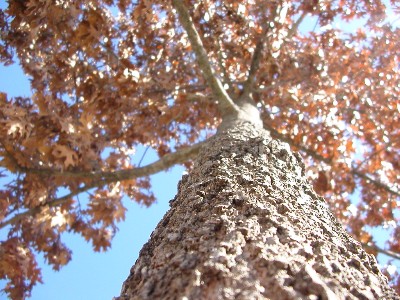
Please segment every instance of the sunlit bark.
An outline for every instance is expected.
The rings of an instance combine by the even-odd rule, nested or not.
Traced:
[[[375,258],[364,251],[359,243],[349,236],[332,215],[322,197],[318,196],[305,178],[303,164],[299,155],[292,153],[288,145],[271,138],[267,131],[257,129],[249,123],[241,123],[212,137],[201,151],[191,172],[180,180],[178,194],[171,202],[171,207],[142,249],[140,255],[123,287],[120,299],[332,299],[400,299],[387,285],[387,280],[379,270]]]

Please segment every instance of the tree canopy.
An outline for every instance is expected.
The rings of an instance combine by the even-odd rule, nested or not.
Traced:
[[[61,239],[63,231],[79,233],[99,251],[108,249],[116,229],[116,223],[123,220],[126,210],[121,201],[125,195],[144,205],[150,205],[155,201],[148,176],[178,163],[189,167],[202,142],[215,132],[226,109],[226,102],[246,94],[251,95],[259,108],[264,126],[276,138],[286,142],[304,156],[308,176],[317,192],[324,196],[335,215],[355,238],[371,253],[388,255],[391,259],[400,259],[400,173],[400,75],[399,68],[400,30],[395,21],[400,14],[398,1],[360,0],[267,1],[263,0],[235,1],[194,0],[178,1],[79,0],[75,1],[9,0],[7,9],[0,11],[0,61],[6,65],[18,62],[31,81],[32,97],[7,97],[7,91],[0,92],[0,175],[9,181],[0,190],[0,228],[8,231],[8,238],[0,243],[0,277],[10,281],[4,290],[14,299],[26,296],[41,277],[34,253],[43,253],[48,263],[57,270],[71,259],[71,252]],[[151,146],[158,154],[161,160],[146,166],[133,165],[131,158],[139,145]],[[399,276],[391,268],[387,273],[400,290]],[[79,201],[76,196],[88,191],[88,199]],[[388,233],[386,241],[376,237],[383,232]]]

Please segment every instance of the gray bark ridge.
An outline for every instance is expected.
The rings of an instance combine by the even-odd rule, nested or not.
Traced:
[[[268,132],[257,126],[243,120],[220,130],[201,150],[192,171],[180,181],[177,195],[171,202],[171,207],[152,234],[150,240],[145,244],[122,289],[120,299],[269,299],[273,300],[300,299],[400,299],[396,293],[388,287],[387,278],[379,271],[375,258],[365,252],[357,241],[350,237],[332,215],[322,197],[317,195],[305,178],[304,165],[300,156],[291,152],[288,145],[271,138]]]

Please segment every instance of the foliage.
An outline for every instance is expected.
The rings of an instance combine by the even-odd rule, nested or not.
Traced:
[[[0,59],[6,66],[17,60],[31,81],[32,97],[8,99],[6,91],[0,94],[0,174],[10,180],[0,191],[0,226],[8,231],[8,239],[0,243],[0,277],[10,281],[5,290],[14,300],[26,296],[41,278],[34,253],[42,252],[48,262],[57,270],[71,259],[70,249],[61,242],[61,234],[66,231],[78,233],[92,243],[95,251],[106,250],[109,246],[118,221],[124,220],[125,209],[121,201],[124,194],[145,205],[154,203],[148,176],[177,163],[188,163],[195,153],[192,145],[203,139],[202,133],[215,130],[220,121],[221,112],[204,68],[194,54],[204,49],[214,73],[233,100],[246,90],[251,92],[262,114],[264,125],[275,137],[285,141],[305,156],[309,176],[317,192],[324,195],[335,215],[372,254],[382,253],[400,259],[399,183],[400,157],[400,81],[399,64],[400,30],[391,19],[400,9],[396,1],[336,0],[295,1],[285,2],[260,0],[242,1],[185,1],[202,43],[196,45],[182,27],[175,8],[167,1],[87,0],[68,1],[36,0],[9,0],[7,9],[0,12]],[[150,166],[138,167],[130,159],[139,145],[146,145],[158,151],[160,161]],[[391,233],[383,248],[372,233],[380,228]],[[400,281],[395,272],[388,273],[399,290]],[[76,195],[90,191],[88,201],[79,200]],[[337,23],[352,30],[339,30]]]

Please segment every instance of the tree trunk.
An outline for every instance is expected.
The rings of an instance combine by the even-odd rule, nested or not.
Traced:
[[[299,155],[291,153],[289,146],[271,138],[265,130],[258,129],[249,123],[244,122],[216,134],[201,151],[193,169],[189,175],[184,175],[179,184],[178,194],[171,202],[171,207],[142,249],[140,255],[123,286],[120,299],[343,299],[400,299],[394,291],[388,287],[387,281],[378,268],[375,258],[365,252],[357,242],[347,234],[328,209],[322,197],[317,195],[305,178],[302,160]]]

